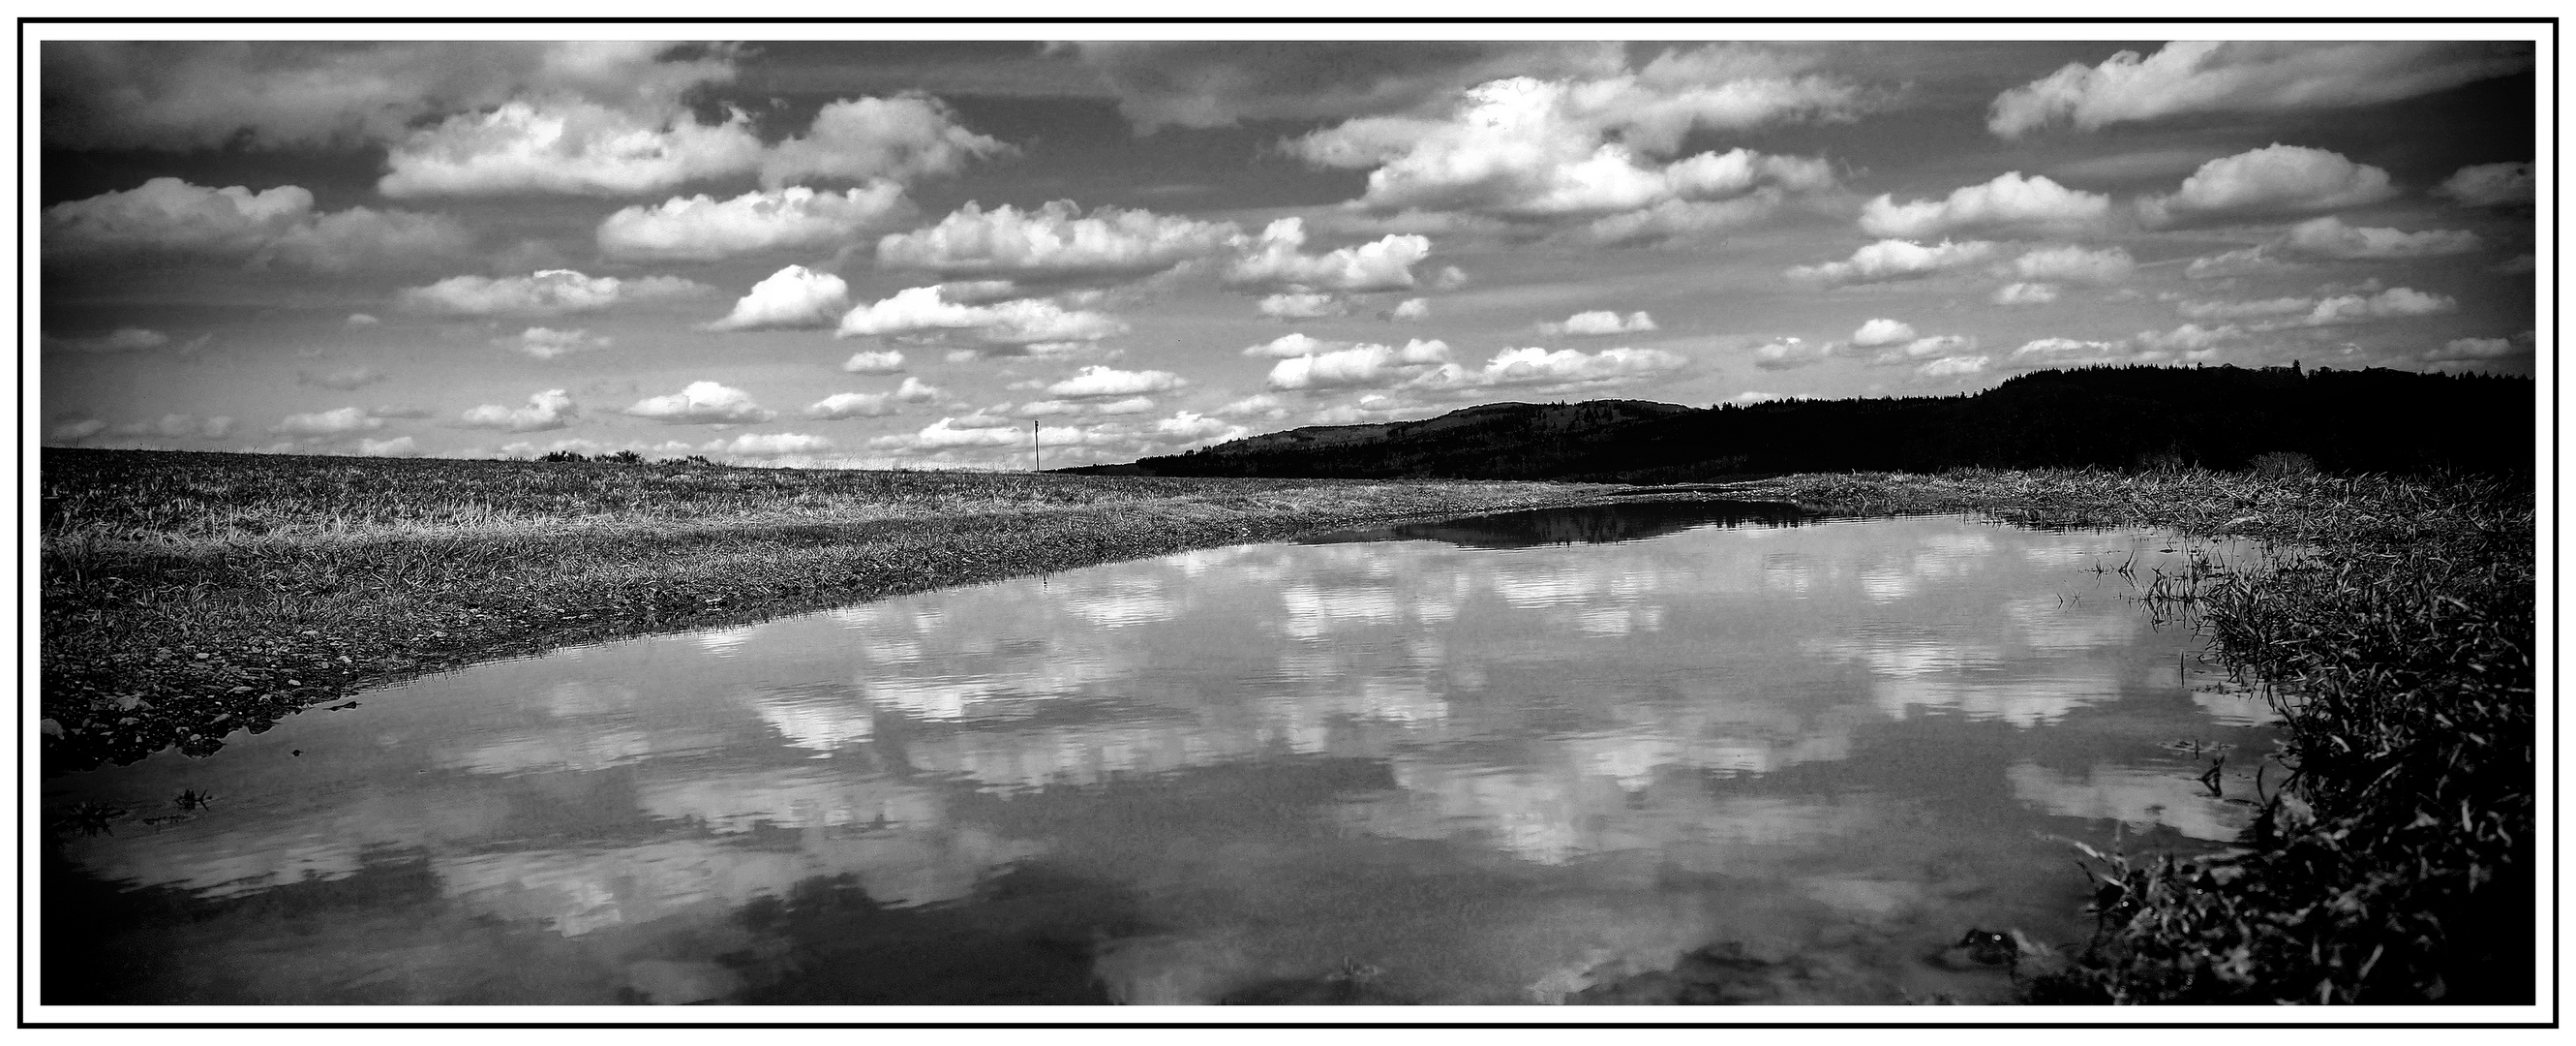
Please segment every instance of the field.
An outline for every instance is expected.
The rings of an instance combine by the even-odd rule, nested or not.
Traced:
[[[285,714],[341,700],[353,690],[503,656],[650,632],[728,625],[917,591],[1221,544],[1285,538],[1326,529],[1595,500],[1605,487],[1530,483],[1225,480],[974,473],[773,470],[666,463],[435,461],[45,449],[42,467],[41,640],[43,764],[48,775],[134,759],[169,746],[206,755],[232,730],[263,731]]]

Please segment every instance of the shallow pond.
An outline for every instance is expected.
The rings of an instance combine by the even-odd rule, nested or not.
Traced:
[[[1729,1002],[1850,1003],[2008,1000],[2009,975],[1944,954],[1971,927],[2073,943],[2090,929],[2070,839],[2134,849],[2207,849],[2244,825],[2269,714],[2195,657],[2203,642],[2143,596],[2156,576],[2254,563],[2259,550],[2137,532],[2041,532],[1952,517],[1820,522],[1776,506],[1652,503],[1536,513],[1190,553],[909,597],[736,629],[642,638],[492,664],[359,695],[357,708],[301,715],[199,761],[175,754],[46,782],[49,824],[82,805],[131,811],[94,836],[66,829],[44,876],[43,1002],[252,1003],[1539,1003],[1619,997],[1703,945]],[[2218,753],[2232,754],[2213,794],[2200,779]]]

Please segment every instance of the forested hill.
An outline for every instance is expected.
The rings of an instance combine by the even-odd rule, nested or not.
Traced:
[[[2238,470],[2263,455],[2303,455],[2320,470],[2410,472],[2445,469],[2526,475],[2534,469],[2536,386],[2532,379],[2372,370],[2220,367],[2095,368],[2032,372],[1971,396],[1793,401],[1697,408],[1640,401],[1483,405],[1420,421],[1301,429],[1250,437],[1179,455],[1064,471],[1155,475],[1379,478],[1428,477],[1673,482],[1802,471],[1879,470],[1932,471],[1961,466],[2145,468],[2179,464]]]

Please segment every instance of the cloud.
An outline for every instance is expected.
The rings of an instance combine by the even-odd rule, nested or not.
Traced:
[[[1004,143],[957,126],[945,104],[925,96],[837,100],[821,107],[806,133],[765,145],[739,110],[715,124],[704,124],[678,103],[631,109],[581,100],[513,100],[486,111],[460,113],[412,132],[390,148],[378,191],[389,198],[507,195],[533,193],[612,196],[660,192],[697,180],[757,174],[766,189],[809,178],[899,182],[923,175],[953,173],[970,160],[1008,152]]]
[[[1669,54],[1640,74],[1593,79],[1504,78],[1466,90],[1438,116],[1367,116],[1284,142],[1286,151],[1318,166],[1371,171],[1359,205],[1374,211],[1457,210],[1527,218],[1579,215],[1587,218],[1675,201],[1730,198],[1768,184],[1792,192],[1818,191],[1834,184],[1831,168],[1819,159],[1768,156],[1741,149],[1665,162],[1693,129],[1737,131],[1788,119],[1848,120],[1871,106],[1873,98],[1855,86],[1820,76],[1792,76],[1704,53],[1696,58]]]
[[[1410,298],[1399,303],[1387,312],[1384,317],[1391,321],[1402,322],[1413,322],[1429,319],[1430,311],[1426,298]]]
[[[883,350],[877,351],[863,350],[855,353],[843,363],[841,369],[846,372],[864,374],[886,374],[900,372],[905,364],[905,358],[899,350]]]
[[[1945,241],[1928,247],[1904,240],[1886,239],[1858,248],[1848,260],[1793,267],[1784,273],[1792,279],[1809,280],[1829,285],[1883,281],[1926,276],[1979,263],[1990,259],[1998,248],[1992,241]]]
[[[413,436],[405,435],[383,440],[360,438],[354,445],[355,455],[365,457],[389,457],[398,458],[419,456],[421,452]]]
[[[1246,347],[1239,352],[1242,356],[1281,359],[1321,353],[1347,347],[1346,343],[1327,341],[1298,332],[1291,332],[1266,343]]]
[[[272,263],[323,272],[417,264],[455,256],[470,246],[473,237],[454,219],[405,211],[356,207],[328,213],[315,210],[312,192],[290,184],[255,193],[243,186],[208,188],[173,177],[157,177],[139,187],[61,203],[45,208],[41,247],[49,262],[74,262],[129,258],[194,258],[264,266]]]
[[[2194,280],[2224,279],[2242,276],[2277,274],[2307,268],[2304,264],[2280,257],[2277,245],[2259,245],[2192,260],[2185,268],[2185,277]]]
[[[1756,367],[1767,370],[1782,370],[1799,368],[1822,362],[1831,353],[1832,345],[1811,343],[1796,337],[1779,337],[1767,341],[1751,350]]]
[[[638,40],[531,43],[501,41],[433,42],[48,41],[42,45],[42,130],[45,147],[65,149],[341,147],[398,140],[414,123],[443,113],[486,108],[526,93],[624,104],[667,105],[692,86],[732,79],[730,52],[711,48],[682,56],[668,43]]]
[[[2424,354],[2424,361],[2435,369],[2454,371],[2479,370],[2517,370],[2527,368],[2535,351],[2535,336],[2533,331],[2526,331],[2508,338],[2458,338]]]
[[[877,260],[881,267],[923,269],[947,275],[988,274],[1066,276],[1127,275],[1159,271],[1193,259],[1220,255],[1236,250],[1244,240],[1241,228],[1230,222],[1211,222],[1103,206],[1084,217],[1072,201],[1055,201],[1024,211],[1006,204],[986,211],[972,201],[929,228],[885,236],[877,242]]]
[[[1380,344],[1363,344],[1278,360],[1264,381],[1269,389],[1288,391],[1341,388],[1385,388],[1426,375],[1428,368],[1449,362],[1449,347],[1441,341],[1414,339],[1401,348]]]
[[[2375,319],[2411,317],[2456,311],[2457,300],[2444,295],[2426,293],[2403,287],[2395,287],[2374,295],[2339,295],[2319,300],[2300,324],[2308,327],[2365,321]]]
[[[1445,364],[1411,383],[1417,387],[1440,390],[1487,389],[1518,387],[1566,389],[1631,383],[1688,369],[1691,359],[1676,353],[1655,349],[1611,348],[1589,354],[1569,349],[1551,351],[1535,347],[1505,349],[1489,359],[1482,367],[1470,372],[1456,364]]]
[[[2433,194],[2451,199],[2463,205],[2480,207],[2525,205],[2534,202],[2536,186],[2531,162],[2505,162],[2462,167],[2432,190]]]
[[[1094,364],[1084,368],[1074,376],[1047,386],[1046,390],[1050,395],[1065,398],[1098,398],[1124,396],[1166,391],[1185,386],[1187,382],[1171,372],[1154,370],[1124,371]]]
[[[1917,337],[1917,333],[1913,327],[1901,321],[1883,318],[1874,318],[1862,324],[1851,336],[1851,344],[1858,347],[1877,347],[1911,341]]]
[[[1333,294],[1298,291],[1289,291],[1266,296],[1257,303],[1256,308],[1264,316],[1284,320],[1318,318],[1346,315],[1348,311],[1348,303]]]
[[[108,423],[99,419],[87,418],[58,424],[49,430],[46,438],[48,443],[63,444],[76,443],[105,431],[109,428]]]
[[[746,433],[726,442],[710,443],[707,449],[711,452],[751,457],[772,457],[795,454],[807,454],[832,449],[835,445],[830,439],[819,436],[795,433]]]
[[[711,381],[698,381],[690,384],[678,393],[644,399],[625,409],[624,413],[668,424],[742,424],[768,421],[775,417],[775,412],[759,407],[747,392]]]
[[[834,326],[838,318],[849,309],[848,288],[842,277],[789,264],[753,286],[735,305],[727,316],[705,325],[703,329],[714,331],[739,331],[773,329],[819,329]]]
[[[1723,201],[1665,200],[1636,210],[1600,217],[1562,238],[1599,246],[1642,244],[1680,245],[1709,241],[1721,234],[1761,222],[1782,209],[1789,201],[1788,195],[1772,187],[1764,187],[1744,196]]]
[[[1205,128],[1231,126],[1244,119],[1319,119],[1410,110],[1485,81],[1519,75],[1550,77],[1615,75],[1625,71],[1626,61],[1619,44],[1603,42],[1435,41],[1372,41],[1344,40],[1283,47],[1267,41],[1076,42],[1066,45],[1117,94],[1119,109],[1140,136],[1166,126]]]
[[[170,337],[162,332],[136,327],[121,327],[102,335],[85,338],[65,338],[47,335],[42,338],[42,347],[48,351],[108,353],[148,351],[165,347],[172,343]]]
[[[168,413],[156,419],[117,425],[111,430],[116,434],[130,436],[154,436],[166,438],[221,438],[229,434],[236,420],[228,416],[218,416],[202,418],[182,413]]]
[[[2300,223],[2289,230],[2278,244],[2280,248],[2295,254],[2341,260],[2415,258],[2474,252],[2484,246],[2478,236],[2469,231],[2427,230],[2411,233],[2389,228],[2347,226],[2337,217],[2331,215]]]
[[[630,206],[613,213],[599,224],[594,237],[603,256],[613,259],[708,261],[771,250],[820,248],[838,245],[864,232],[910,216],[911,208],[899,183],[879,180],[837,193],[800,187],[748,192],[722,202],[707,194],[672,198],[652,207]]]
[[[2069,189],[2044,176],[2023,177],[2018,171],[2005,173],[1985,183],[1954,189],[1946,199],[1895,203],[1891,195],[1882,195],[1865,204],[1858,225],[1867,234],[1883,237],[1920,239],[1964,229],[2072,233],[2104,228],[2111,214],[2111,199],[2106,195]]]
[[[1998,288],[1990,299],[1993,304],[2005,306],[2039,305],[2057,301],[2060,291],[2055,285],[2042,282],[2013,282]]]
[[[809,418],[820,420],[835,420],[859,417],[877,417],[895,413],[897,409],[894,405],[890,394],[845,393],[834,394],[807,407],[804,414]]]
[[[2247,332],[2231,324],[2209,329],[2188,323],[2167,332],[2143,331],[2129,337],[2105,340],[2049,337],[2030,340],[2014,351],[2006,362],[2014,368],[2027,368],[2125,364],[2160,364],[2178,362],[2203,362],[2223,355],[2223,344],[2243,338]]]
[[[1544,334],[1563,334],[1593,336],[1649,332],[1658,329],[1649,313],[1640,310],[1622,318],[1616,311],[1596,310],[1574,314],[1562,322],[1542,321],[1537,328]]]
[[[924,451],[935,451],[965,448],[1019,448],[1027,446],[1029,435],[1015,427],[989,427],[961,426],[957,418],[943,418],[908,436],[901,435],[878,437],[868,443],[873,448]],[[1082,435],[1078,429],[1042,429],[1038,438],[1048,445],[1062,446],[1080,442]]]
[[[2208,301],[2186,300],[2177,303],[2177,309],[2182,315],[2194,319],[2234,319],[2302,313],[2310,311],[2315,305],[2315,299],[2304,297],[2283,297],[2267,300],[2239,301]]]
[[[2160,226],[2203,217],[2284,214],[2334,209],[2379,202],[2397,194],[2385,170],[2355,163],[2329,150],[2277,144],[2209,161],[2183,181],[2176,193],[2139,200],[2140,215],[2150,225]]]
[[[1953,377],[1979,373],[1985,370],[1991,361],[1989,356],[1979,355],[1975,356],[1954,356],[1933,360],[1920,366],[1918,372],[1929,377]]]
[[[1307,240],[1301,218],[1289,217],[1273,221],[1224,272],[1227,283],[1237,286],[1294,286],[1352,292],[1409,288],[1416,284],[1411,268],[1430,253],[1430,241],[1424,236],[1390,234],[1375,241],[1315,255],[1304,254],[1299,250]]]
[[[2025,280],[2079,282],[2106,285],[2124,282],[2133,274],[2134,261],[2124,248],[2115,247],[2099,250],[2089,250],[2074,244],[2036,249],[2025,253],[2014,260],[2009,271]]]
[[[711,287],[680,277],[652,276],[630,279],[606,276],[594,278],[570,269],[549,269],[524,277],[489,278],[475,275],[453,276],[424,287],[402,288],[397,295],[398,305],[409,311],[433,314],[472,316],[539,316],[602,311],[623,303],[689,297],[713,292]]]
[[[511,349],[538,360],[551,360],[575,353],[608,347],[614,340],[607,335],[591,335],[587,329],[560,330],[543,327],[529,327],[517,335],[493,340],[493,344]]]
[[[309,386],[344,391],[353,390],[384,381],[389,376],[378,368],[362,366],[318,373],[300,370],[296,372],[296,385]]]
[[[289,415],[268,430],[273,434],[316,437],[345,435],[380,428],[384,422],[355,405],[318,412]]]
[[[579,409],[564,389],[550,389],[531,395],[527,406],[515,409],[495,404],[480,405],[466,411],[460,416],[459,424],[465,427],[498,429],[514,432],[548,431],[569,426],[578,415]]]
[[[1221,417],[1255,417],[1270,421],[1284,420],[1289,414],[1288,401],[1268,393],[1261,393],[1231,401],[1215,409],[1212,413]]]
[[[920,381],[917,377],[907,376],[894,395],[898,401],[910,403],[933,402],[945,395],[944,390]]]
[[[343,324],[348,328],[355,329],[375,326],[380,324],[381,320],[372,315],[364,313],[352,313]]]
[[[994,345],[1029,345],[1039,343],[1094,342],[1126,333],[1129,326],[1112,316],[1094,311],[1066,309],[1046,299],[1016,299],[989,305],[967,305],[946,300],[940,287],[919,287],[902,290],[893,297],[853,309],[842,317],[836,331],[837,336],[895,336],[928,332],[962,331]]]
[[[1989,106],[1988,130],[2008,140],[2062,121],[2087,132],[2115,123],[2208,112],[2282,112],[2369,105],[2412,97],[2531,67],[2528,44],[2351,41],[2326,43],[2274,42],[2172,42],[2147,58],[2125,50],[2091,68],[2073,62],[2047,77],[2001,93]]]

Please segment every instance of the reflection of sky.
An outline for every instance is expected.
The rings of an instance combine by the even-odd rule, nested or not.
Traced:
[[[2225,838],[2232,809],[2193,801],[2197,785],[2147,756],[2065,776],[2032,759],[2106,715],[2149,716],[2165,737],[2251,725],[2238,697],[2182,691],[2174,667],[2191,636],[2148,628],[2123,581],[2089,567],[2139,548],[2142,575],[2167,545],[2126,535],[2037,533],[1943,518],[1691,532],[1611,545],[1479,550],[1421,541],[1218,549],[900,599],[742,628],[611,644],[417,681],[346,714],[303,716],[200,765],[161,759],[92,778],[137,807],[187,786],[236,797],[194,820],[75,843],[78,858],[115,877],[226,894],[357,872],[370,845],[426,851],[447,895],[477,914],[542,921],[556,935],[678,934],[815,875],[850,874],[888,904],[958,899],[1012,861],[1070,860],[1085,847],[1053,818],[983,824],[998,802],[1122,803],[1122,781],[1173,780],[1227,765],[1271,771],[1360,761],[1382,768],[1346,787],[1238,819],[1278,832],[1320,823],[1346,839],[1424,845],[1585,881],[1632,857],[1699,874],[1819,876],[1787,893],[1852,918],[1894,918],[1906,873],[1877,854],[1982,831],[2025,848],[2046,816],[2169,825],[2196,839]],[[1170,844],[1150,839],[1120,850],[1124,876]],[[1990,743],[1954,747],[1938,732],[1978,728]],[[1145,819],[1175,841],[1212,828]],[[1984,812],[1958,823],[1918,810],[1944,806]],[[1284,841],[1226,853],[1295,853]]]

